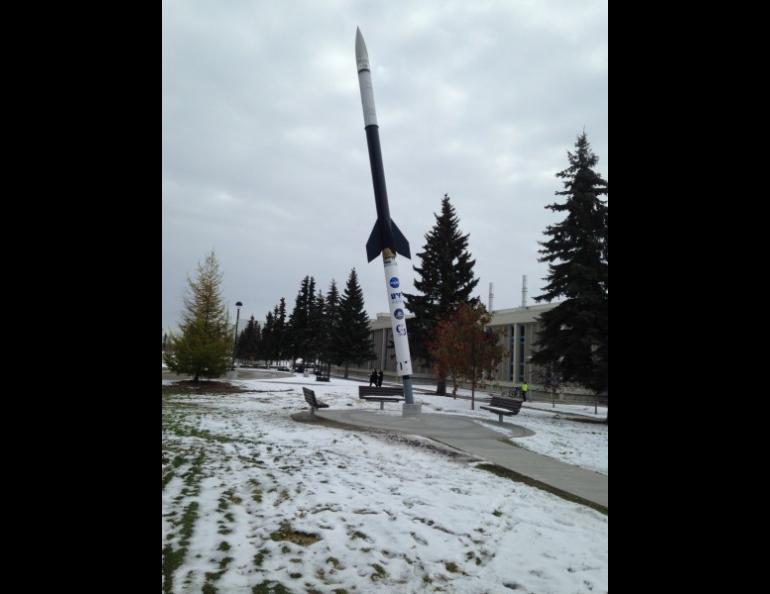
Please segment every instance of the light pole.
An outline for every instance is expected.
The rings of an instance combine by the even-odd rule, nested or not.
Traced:
[[[240,309],[243,304],[239,301],[235,304],[237,309],[235,330],[234,343],[233,355],[232,360],[232,369],[235,370],[235,362],[237,347],[238,332],[239,318]]]

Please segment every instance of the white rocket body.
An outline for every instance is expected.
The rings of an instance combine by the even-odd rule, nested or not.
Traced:
[[[393,339],[396,356],[396,372],[398,376],[412,375],[412,367],[407,333],[406,314],[398,269],[395,256],[391,257],[383,255],[386,284],[388,291],[388,301],[390,310]]]

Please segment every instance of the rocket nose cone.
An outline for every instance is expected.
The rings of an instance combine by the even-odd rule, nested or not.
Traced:
[[[362,35],[359,28],[357,26],[355,48],[357,65],[359,70],[366,68],[369,68],[369,62],[367,49]]]

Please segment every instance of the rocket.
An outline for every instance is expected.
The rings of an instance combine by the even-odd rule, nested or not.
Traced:
[[[411,380],[412,368],[406,324],[405,308],[395,254],[400,254],[407,258],[411,259],[409,243],[390,216],[384,173],[369,61],[367,49],[361,31],[357,27],[355,49],[358,75],[369,158],[372,177],[377,217],[374,227],[366,244],[367,258],[370,263],[382,252],[385,274],[386,288],[390,310],[393,341],[396,354],[396,374],[402,378],[404,388],[405,404],[404,414],[414,414],[414,412],[407,413],[408,407],[420,407],[413,402]]]
[[[368,262],[372,261],[386,248],[411,259],[409,243],[390,216],[378,128],[367,48],[360,30],[357,27],[355,51],[368,150],[374,190],[377,219],[366,245]]]

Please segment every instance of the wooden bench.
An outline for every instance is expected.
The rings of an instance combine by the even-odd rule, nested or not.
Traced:
[[[326,408],[330,406],[317,400],[314,391],[303,386],[303,391],[306,402],[310,405],[311,409],[311,414],[314,414],[315,409]]]
[[[377,387],[359,386],[359,399],[367,401],[375,401],[380,402],[380,409],[384,411],[384,402],[404,402],[404,397],[403,387]]]
[[[481,406],[479,408],[498,414],[500,423],[503,423],[502,419],[503,415],[514,415],[519,413],[523,401],[515,398],[501,397],[492,396],[489,405]]]

